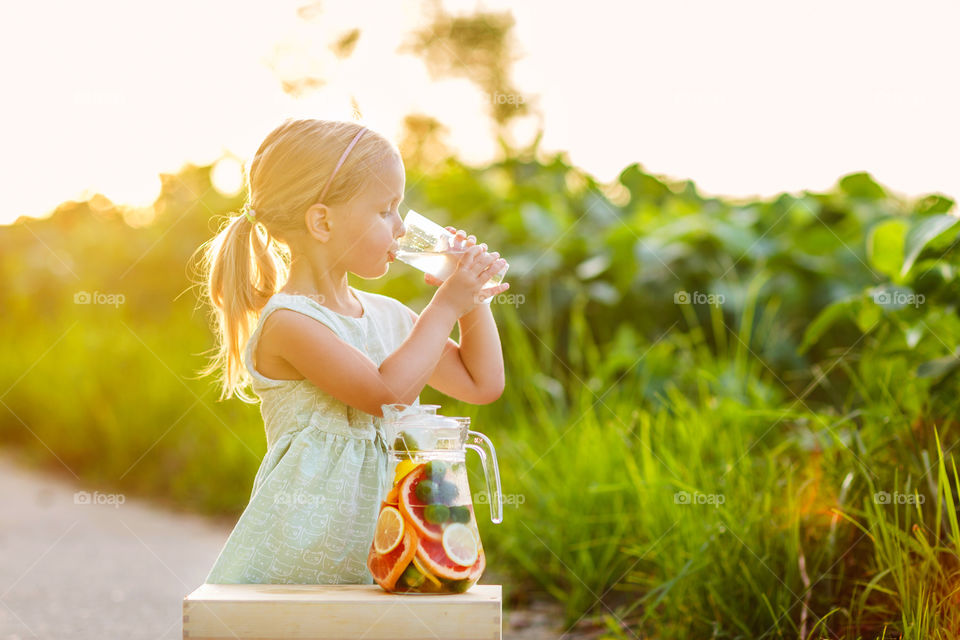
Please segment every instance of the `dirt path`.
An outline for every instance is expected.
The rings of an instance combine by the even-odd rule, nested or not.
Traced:
[[[112,494],[94,494],[90,489],[23,466],[8,449],[0,453],[0,640],[40,640],[67,638],[74,640],[170,640],[182,637],[182,599],[202,583],[231,530],[232,523],[212,521],[204,517],[165,510],[147,502]],[[549,607],[535,611],[504,612],[504,638],[542,640],[561,636],[551,622],[557,611]]]

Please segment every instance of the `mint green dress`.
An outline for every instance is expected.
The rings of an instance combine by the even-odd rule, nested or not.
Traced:
[[[370,584],[374,581],[366,565],[380,504],[388,491],[386,444],[380,418],[347,405],[305,380],[278,380],[265,377],[254,368],[253,353],[265,319],[276,309],[293,309],[329,327],[338,337],[362,351],[378,365],[404,342],[414,323],[406,306],[389,297],[353,289],[365,312],[358,318],[339,314],[302,295],[279,293],[269,299],[245,348],[242,359],[252,378],[253,391],[260,397],[268,449],[253,482],[250,500],[222,549],[205,583]]]

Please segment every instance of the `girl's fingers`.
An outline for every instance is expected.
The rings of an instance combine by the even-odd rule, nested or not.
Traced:
[[[460,229],[459,230],[451,226],[449,226],[444,229],[454,234],[454,248],[460,249],[464,249],[477,244],[477,239],[475,235],[469,234],[464,230]],[[481,245],[486,249],[486,244]]]
[[[486,302],[489,298],[493,298],[508,290],[510,286],[509,283],[502,283],[502,284],[492,288],[483,290],[477,294],[477,298],[478,302]]]
[[[476,268],[477,257],[481,254],[482,250],[479,246],[471,246],[466,249],[460,259],[459,264],[464,268],[472,271]]]
[[[506,261],[501,258],[492,261],[487,264],[479,271],[477,275],[488,279],[497,273],[506,265]]]

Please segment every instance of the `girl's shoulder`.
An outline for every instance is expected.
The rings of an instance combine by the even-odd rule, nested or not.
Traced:
[[[351,287],[360,300],[364,307],[366,316],[372,313],[405,324],[412,319],[410,315],[412,310],[400,301],[387,295],[364,291]]]
[[[289,309],[309,315],[326,323],[345,328],[368,324],[372,321],[406,325],[409,320],[412,325],[411,309],[398,300],[386,295],[351,288],[364,309],[363,315],[358,317],[345,315],[324,306],[319,302],[309,297],[298,294],[276,293],[269,299],[261,312],[261,319],[278,309]]]

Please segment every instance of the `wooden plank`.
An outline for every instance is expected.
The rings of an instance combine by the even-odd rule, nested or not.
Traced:
[[[301,640],[376,640],[418,638],[501,640],[502,590],[501,585],[475,585],[464,594],[389,594],[376,585],[203,584],[183,600],[183,637],[196,640],[230,638],[257,640],[294,638]]]

